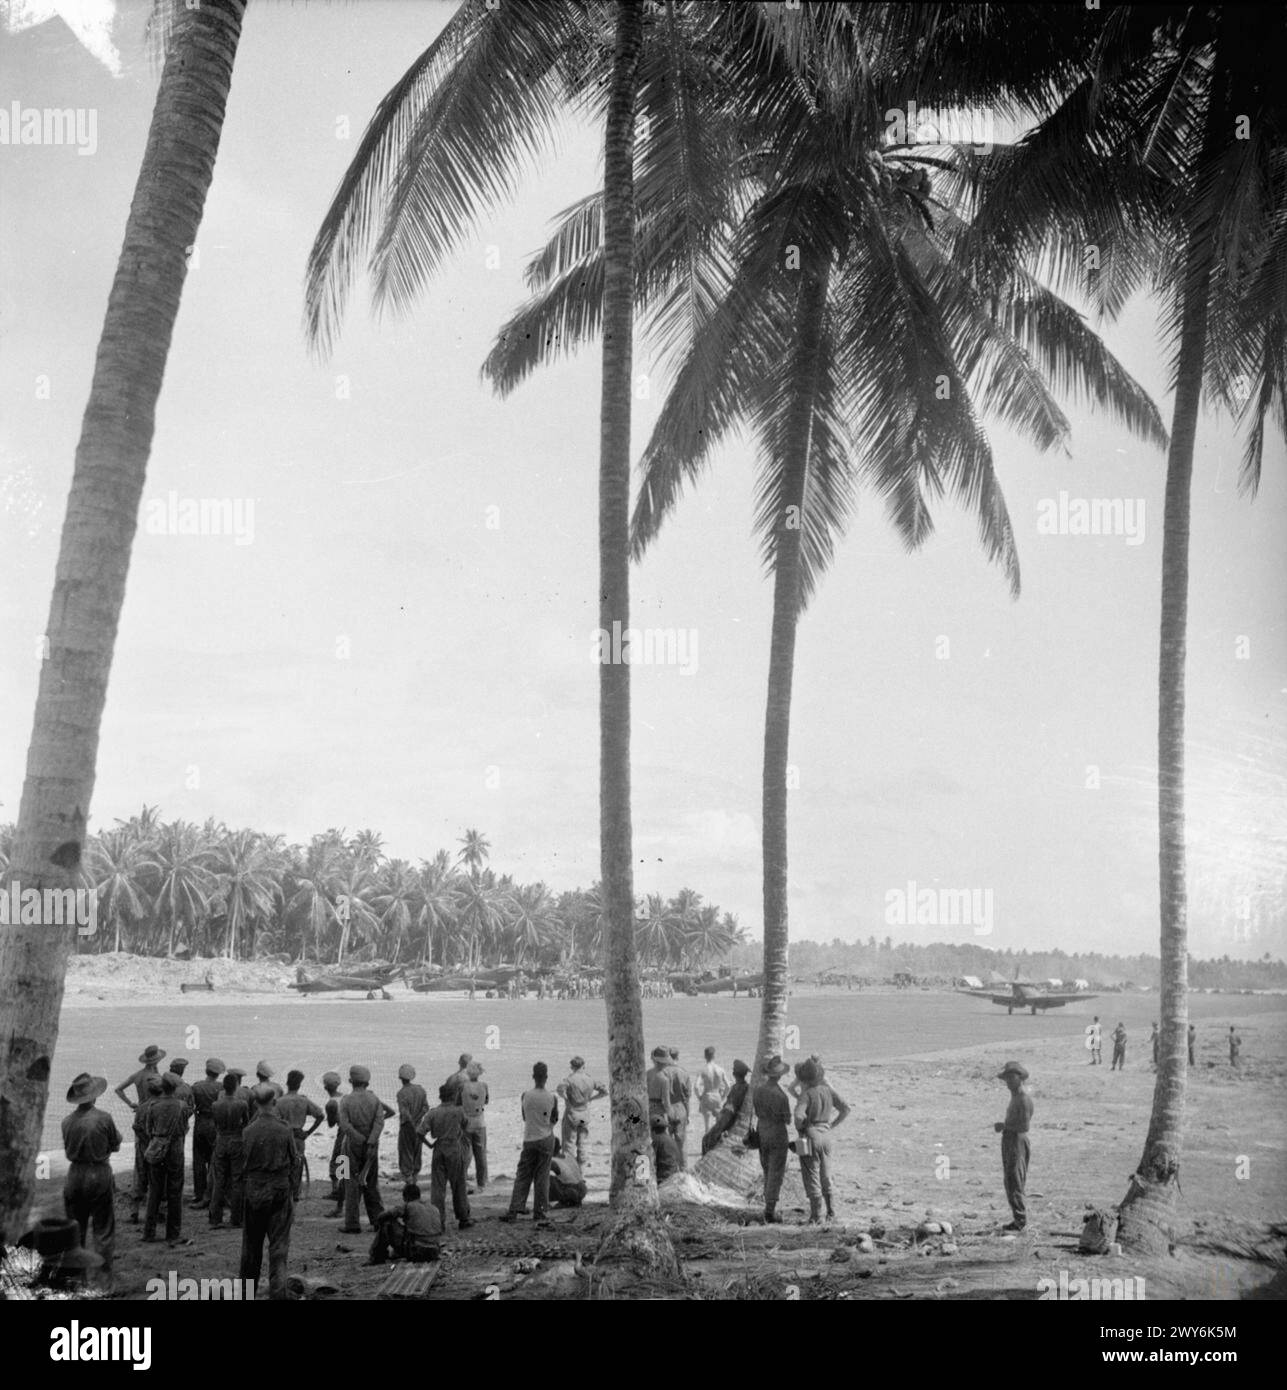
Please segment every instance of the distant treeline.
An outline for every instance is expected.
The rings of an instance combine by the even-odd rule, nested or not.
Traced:
[[[790,972],[796,980],[808,980],[829,969],[872,979],[889,979],[898,971],[907,971],[917,978],[957,979],[970,974],[986,981],[993,970],[1009,981],[1018,973],[1020,979],[1084,979],[1096,986],[1145,985],[1155,989],[1160,985],[1160,961],[1153,955],[1118,956],[1089,952],[995,950],[972,943],[895,944],[889,936],[880,942],[873,936],[864,941],[791,941]],[[1287,964],[1266,954],[1259,961],[1189,958],[1189,981],[1192,988],[1251,989],[1287,988]],[[760,948],[756,941],[735,948],[729,959],[737,968],[759,966]]]

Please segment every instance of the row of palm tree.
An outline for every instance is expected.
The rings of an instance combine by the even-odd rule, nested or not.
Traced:
[[[530,274],[534,297],[502,334],[486,372],[502,392],[552,355],[602,332],[599,625],[629,627],[629,551],[641,552],[722,438],[747,435],[760,455],[757,522],[774,588],[763,778],[764,1001],[757,1058],[779,1046],[788,982],[786,753],[799,620],[863,488],[881,498],[909,548],[929,538],[932,506],[951,493],[975,515],[984,547],[1018,593],[1018,557],[980,417],[991,414],[1047,450],[1068,436],[1055,395],[1088,398],[1168,455],[1159,690],[1159,794],[1164,1040],[1150,1133],[1125,1212],[1128,1239],[1160,1238],[1178,1191],[1185,1053],[1183,710],[1189,483],[1203,385],[1250,424],[1245,482],[1257,480],[1266,414],[1283,423],[1287,200],[1281,91],[1267,65],[1284,38],[1283,11],[1220,6],[804,5],[467,0],[379,105],[321,228],[309,264],[306,323],[316,345],[332,343],[353,281],[369,269],[378,308],[407,308],[478,222],[505,199],[570,109],[586,113],[604,128],[604,187],[571,208]],[[177,17],[153,128],[105,330],[69,502],[13,863],[28,883],[60,883],[80,868],[106,682],[166,345],[213,160],[243,4],[221,0]],[[602,912],[606,935],[615,1205],[650,1207],[656,1191],[630,1178],[647,1146],[631,841],[629,665],[600,667]],[[3,942],[4,976],[38,981],[25,997],[0,980],[8,1075],[20,1100],[10,1169],[0,1170],[4,1222],[25,1211],[68,948],[17,930]],[[1063,295],[1086,300],[1107,317],[1147,286],[1168,295],[1164,327],[1175,350],[1175,413],[1169,440],[1154,408]],[[890,137],[889,112],[982,105],[1033,130],[1021,142],[988,150]],[[636,315],[648,343],[671,365],[674,384],[644,455],[642,487],[630,526],[631,366]],[[186,133],[183,100],[205,118],[188,144],[160,129],[162,115]],[[164,907],[172,922],[190,907],[172,875]]]
[[[368,829],[351,836],[332,827],[305,845],[287,844],[284,837],[215,823],[163,822],[154,806],[90,838],[81,880],[98,894],[98,931],[80,944],[83,951],[237,959],[271,956],[338,965],[357,957],[462,970],[512,963],[536,972],[601,965],[606,952],[599,886],[556,893],[544,882],[522,883],[487,866],[491,845],[477,829],[467,830],[455,855],[445,848],[418,864],[384,855],[382,836]],[[720,963],[746,939],[735,918],[687,887],[670,899],[654,893],[636,904],[635,933],[640,962],[647,968],[697,972]],[[11,827],[0,827],[0,870],[4,869],[14,834]]]

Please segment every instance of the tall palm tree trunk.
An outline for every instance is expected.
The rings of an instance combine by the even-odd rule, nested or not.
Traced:
[[[789,994],[788,959],[788,755],[795,644],[802,595],[802,539],[810,452],[813,394],[810,386],[821,366],[821,335],[828,280],[826,270],[802,284],[798,308],[803,386],[798,392],[786,448],[789,452],[774,566],[774,599],[764,737],[762,819],[764,983],[759,1033],[753,1075],[758,1077],[765,1062],[782,1049]]]
[[[1187,1072],[1187,906],[1184,781],[1185,672],[1192,468],[1207,341],[1209,245],[1197,228],[1190,235],[1186,253],[1183,315],[1164,505],[1159,675],[1158,769],[1161,993],[1158,1066],[1150,1122],[1143,1154],[1120,1210],[1119,1236],[1123,1243],[1141,1249],[1162,1249],[1168,1243],[1177,1205]]]
[[[642,39],[642,12],[637,2],[618,0],[615,18],[615,45],[605,133],[603,341],[599,487],[600,629],[609,634],[629,627],[629,532],[634,266],[634,131],[638,68]],[[651,1155],[641,997],[635,941],[630,776],[630,665],[605,659],[600,664],[600,826],[603,905],[608,941],[604,989],[607,1009],[612,1143],[610,1201],[617,1210],[656,1206],[655,1184],[647,1177]]]
[[[187,269],[186,252],[194,245],[213,172],[246,0],[206,0],[199,8],[178,12],[102,330],[63,527],[25,779],[9,876],[27,889],[75,887],[85,840],[102,715],[164,370]],[[40,1145],[67,961],[76,928],[14,924],[0,934],[0,1231],[8,1242],[21,1235],[31,1203],[35,1157]]]

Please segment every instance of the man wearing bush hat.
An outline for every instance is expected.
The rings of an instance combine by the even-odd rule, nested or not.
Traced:
[[[369,1088],[370,1072],[367,1067],[356,1064],[350,1067],[349,1077],[352,1089],[339,1103],[339,1124],[344,1142],[343,1156],[347,1161],[345,1192],[344,1223],[339,1230],[349,1234],[360,1234],[360,1207],[364,1204],[371,1227],[376,1228],[383,1206],[379,1189],[378,1148],[387,1108]]]
[[[115,1093],[131,1110],[135,1110],[146,1101],[148,1093],[148,1078],[160,1076],[158,1062],[166,1057],[166,1050],[152,1043],[146,1047],[138,1059],[143,1066],[115,1088]],[[126,1095],[126,1090],[132,1086],[136,1089],[137,1100],[133,1101]]]
[[[1032,1097],[1023,1084],[1030,1075],[1020,1062],[1007,1061],[997,1076],[1006,1083],[1011,1095],[1004,1121],[994,1123],[994,1130],[1002,1135],[1002,1161],[1005,1192],[1013,1214],[1012,1222],[1002,1229],[1017,1232],[1023,1231],[1027,1223],[1025,1188],[1030,1155],[1029,1131],[1033,1108]]]
[[[205,1064],[205,1077],[192,1085],[191,1090],[194,1112],[193,1137],[193,1200],[189,1205],[196,1209],[208,1209],[210,1199],[207,1191],[217,1135],[212,1109],[223,1093],[220,1079],[225,1070],[225,1063],[219,1057],[210,1057]]]
[[[107,1079],[82,1073],[73,1080],[66,1099],[78,1107],[61,1121],[63,1144],[69,1167],[64,1187],[64,1204],[67,1218],[77,1223],[82,1246],[86,1243],[87,1230],[92,1228],[95,1249],[101,1257],[104,1275],[111,1276],[115,1229],[113,1180],[109,1157],[121,1147],[121,1137],[112,1117],[93,1103],[107,1088]]]
[[[769,1223],[780,1221],[776,1208],[785,1172],[789,1150],[788,1125],[791,1119],[790,1101],[778,1082],[791,1068],[778,1056],[773,1056],[765,1066],[765,1080],[753,1091],[753,1103],[759,1139],[759,1153],[765,1181],[765,1221]]]

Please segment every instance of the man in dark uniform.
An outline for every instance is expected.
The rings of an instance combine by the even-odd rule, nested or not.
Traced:
[[[184,1080],[188,1059],[181,1057],[176,1057],[171,1060],[170,1071],[179,1078],[176,1088],[176,1097],[184,1107],[189,1118],[194,1112],[195,1106],[193,1095],[193,1088]]]
[[[190,1205],[195,1209],[208,1209],[210,1202],[208,1187],[210,1181],[209,1168],[213,1159],[216,1137],[213,1109],[222,1094],[220,1079],[224,1070],[224,1062],[216,1057],[207,1059],[204,1079],[197,1082],[191,1087],[194,1110],[193,1139],[193,1180],[194,1198]]]
[[[279,1300],[287,1298],[287,1266],[294,1209],[291,1188],[295,1163],[295,1141],[289,1124],[275,1112],[276,1095],[270,1084],[260,1083],[254,1090],[257,1113],[244,1132],[245,1209],[240,1268],[241,1280],[259,1282],[265,1238],[268,1242],[270,1299]]]
[[[115,1093],[134,1113],[133,1128],[135,1147],[134,1180],[132,1193],[130,1222],[138,1223],[140,1205],[147,1200],[149,1181],[149,1172],[143,1155],[146,1147],[141,1111],[145,1105],[150,1105],[153,1096],[160,1093],[158,1062],[166,1057],[166,1051],[155,1044],[146,1047],[137,1060],[144,1065],[114,1089]],[[135,1099],[131,1099],[127,1092],[131,1086],[135,1089]],[[154,1091],[149,1084],[153,1079],[159,1084]]]
[[[834,1088],[822,1080],[820,1065],[810,1058],[800,1068],[800,1078],[803,1088],[793,1113],[798,1136],[797,1147],[804,1187],[810,1202],[809,1224],[819,1224],[824,1201],[827,1222],[835,1219],[830,1173],[831,1133],[850,1114],[850,1108]]]
[[[112,1117],[93,1103],[107,1088],[107,1079],[83,1073],[74,1078],[66,1099],[78,1107],[63,1119],[61,1128],[64,1147],[69,1166],[64,1188],[64,1205],[67,1218],[78,1223],[81,1245],[87,1248],[87,1230],[92,1228],[95,1248],[102,1259],[103,1277],[111,1281],[115,1228],[113,1179],[109,1157],[120,1149],[121,1137]]]
[[[1157,1068],[1159,1060],[1160,1037],[1158,1024],[1156,1021],[1151,1024],[1151,1030],[1150,1040],[1152,1056],[1152,1064],[1155,1070]]]
[[[287,1074],[287,1092],[276,1102],[276,1113],[290,1126],[295,1144],[296,1160],[292,1175],[292,1199],[297,1202],[300,1197],[306,1140],[317,1130],[325,1118],[323,1110],[315,1103],[301,1094],[299,1089],[305,1077],[302,1071],[295,1069]],[[312,1128],[305,1130],[304,1124],[309,1119],[313,1120]]]
[[[369,1222],[375,1227],[383,1207],[379,1189],[378,1148],[387,1108],[369,1088],[370,1072],[365,1066],[353,1065],[350,1069],[351,1092],[340,1100],[339,1125],[344,1141],[343,1156],[346,1160],[344,1224],[339,1230],[349,1234],[361,1234],[360,1209],[364,1202]]]
[[[1110,1070],[1125,1069],[1127,1034],[1123,1023],[1119,1021],[1112,1036],[1113,1044],[1113,1050]]]
[[[438,1260],[443,1233],[443,1223],[437,1207],[422,1202],[420,1188],[415,1184],[406,1184],[403,1189],[403,1204],[381,1213],[367,1264],[382,1265],[390,1256],[403,1258],[410,1262],[429,1262]]]
[[[672,1076],[672,1098],[671,1131],[680,1154],[681,1166],[686,1166],[686,1137],[690,1114],[692,1083],[689,1074],[679,1063],[679,1049],[670,1046],[669,1053]]]
[[[1196,1030],[1194,1024],[1189,1024],[1187,1037],[1188,1057],[1188,1064],[1191,1068],[1195,1062],[1195,1052]]]
[[[650,1117],[650,1130],[654,1162],[655,1180],[659,1185],[683,1168],[677,1144],[670,1132],[669,1123],[663,1115],[653,1113]]]
[[[994,1124],[994,1131],[1001,1134],[1003,1174],[1006,1197],[1011,1207],[1013,1219],[1003,1230],[1018,1232],[1024,1230],[1027,1223],[1025,1188],[1030,1156],[1029,1132],[1033,1108],[1032,1097],[1023,1085],[1028,1078],[1029,1072],[1018,1061],[1008,1061],[997,1076],[1006,1083],[1011,1095],[1004,1120]]]
[[[707,1153],[721,1142],[723,1135],[736,1123],[744,1105],[749,1088],[749,1067],[742,1059],[735,1059],[732,1066],[734,1081],[710,1130],[703,1136],[702,1145],[703,1154]]]
[[[242,1228],[244,1216],[244,1155],[243,1132],[250,1119],[249,1107],[240,1093],[241,1069],[229,1069],[223,1080],[223,1095],[214,1105],[212,1112],[216,1133],[209,1212],[209,1225],[221,1226],[225,1201],[229,1206],[231,1227]]]
[[[187,1111],[176,1094],[180,1081],[174,1073],[168,1072],[161,1077],[162,1094],[148,1108],[145,1133],[148,1147],[149,1187],[142,1240],[146,1243],[156,1241],[156,1226],[161,1206],[165,1204],[165,1239],[173,1245],[181,1238],[183,1180],[184,1176],[184,1140],[186,1129]],[[156,1155],[151,1152],[155,1148],[163,1151]]]
[[[423,1136],[432,1143],[430,1204],[438,1210],[445,1231],[446,1191],[451,1190],[454,1216],[460,1228],[464,1229],[473,1225],[467,1194],[465,1172],[469,1148],[466,1133],[466,1116],[463,1108],[458,1102],[459,1090],[448,1082],[439,1088],[439,1105],[427,1111],[421,1120],[417,1141]]]
[[[1240,1067],[1240,1054],[1242,1046],[1241,1038],[1237,1033],[1235,1027],[1231,1025],[1229,1035],[1229,1047],[1230,1063],[1232,1067],[1236,1068]]]
[[[791,1119],[790,1102],[779,1081],[791,1068],[776,1055],[765,1066],[765,1080],[753,1091],[753,1104],[759,1136],[759,1153],[765,1181],[765,1219],[767,1223],[780,1222],[776,1207],[784,1177],[789,1149],[788,1125]]]
[[[404,1185],[411,1183],[421,1170],[422,1164],[420,1123],[429,1109],[427,1094],[424,1087],[414,1083],[416,1068],[407,1062],[399,1068],[398,1077],[402,1084],[395,1097],[399,1119],[398,1142],[398,1166]]]

